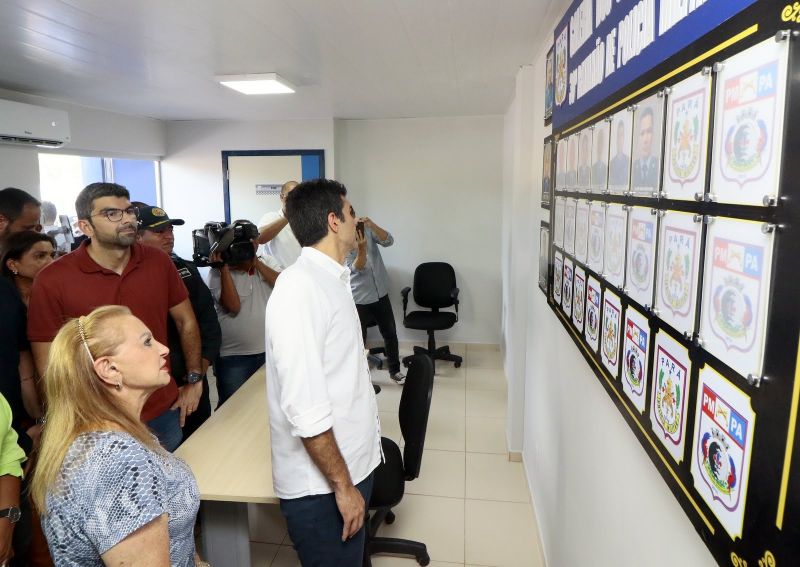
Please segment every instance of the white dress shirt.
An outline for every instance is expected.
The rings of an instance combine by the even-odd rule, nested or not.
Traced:
[[[286,269],[296,261],[301,252],[301,247],[289,225],[287,225],[270,241],[263,245],[263,249],[262,254],[271,256],[275,258],[281,266],[281,271]],[[284,217],[281,211],[273,211],[263,215],[258,224],[259,230],[277,220]]]
[[[274,490],[278,498],[291,499],[310,495],[331,493],[332,489],[305,449],[301,439],[315,436],[332,428],[338,446],[354,484],[361,482],[375,469],[381,460],[379,415],[364,348],[358,314],[350,289],[350,270],[316,249],[305,247],[296,262],[284,271],[278,279],[266,309],[266,366]]]

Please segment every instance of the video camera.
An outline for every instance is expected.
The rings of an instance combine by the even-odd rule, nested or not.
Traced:
[[[223,264],[237,264],[251,260],[255,257],[256,253],[252,240],[258,237],[259,232],[257,226],[246,220],[238,220],[230,224],[223,222],[207,222],[203,228],[192,231],[193,243],[193,259],[198,267],[217,267],[221,264],[210,262],[210,256],[216,252],[220,253]]]

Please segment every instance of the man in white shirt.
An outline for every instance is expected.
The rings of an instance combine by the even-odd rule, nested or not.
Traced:
[[[280,274],[266,308],[266,366],[271,442],[273,482],[291,538],[303,565],[361,566],[363,552],[365,502],[369,501],[373,471],[381,461],[380,426],[374,391],[370,379],[357,310],[350,289],[350,270],[344,264],[345,255],[356,245],[356,219],[343,185],[333,180],[319,179],[300,183],[285,200],[285,211],[292,229],[303,248],[298,260]]]
[[[290,226],[285,213],[285,205],[288,194],[299,184],[295,181],[288,181],[281,187],[280,198],[282,205],[281,210],[269,212],[263,215],[258,224],[259,231],[258,244],[265,246],[263,254],[275,258],[281,266],[279,272],[293,264],[300,255],[301,247]]]

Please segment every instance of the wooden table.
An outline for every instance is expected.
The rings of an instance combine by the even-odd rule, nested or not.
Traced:
[[[250,554],[248,514],[248,503],[277,504],[278,500],[273,491],[265,370],[261,368],[174,453],[191,467],[197,481],[202,502],[201,518],[203,548],[201,556],[215,567],[250,567]]]

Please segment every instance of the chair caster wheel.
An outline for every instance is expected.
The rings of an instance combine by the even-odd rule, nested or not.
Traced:
[[[455,362],[454,365],[455,368],[457,368],[461,367],[462,363],[460,362]]]
[[[417,558],[418,564],[424,567],[427,566],[430,562],[430,558],[428,554],[423,555],[425,556],[419,557]]]
[[[386,524],[393,524],[396,518],[395,514],[393,512],[389,511],[386,516],[384,520],[385,525]]]

